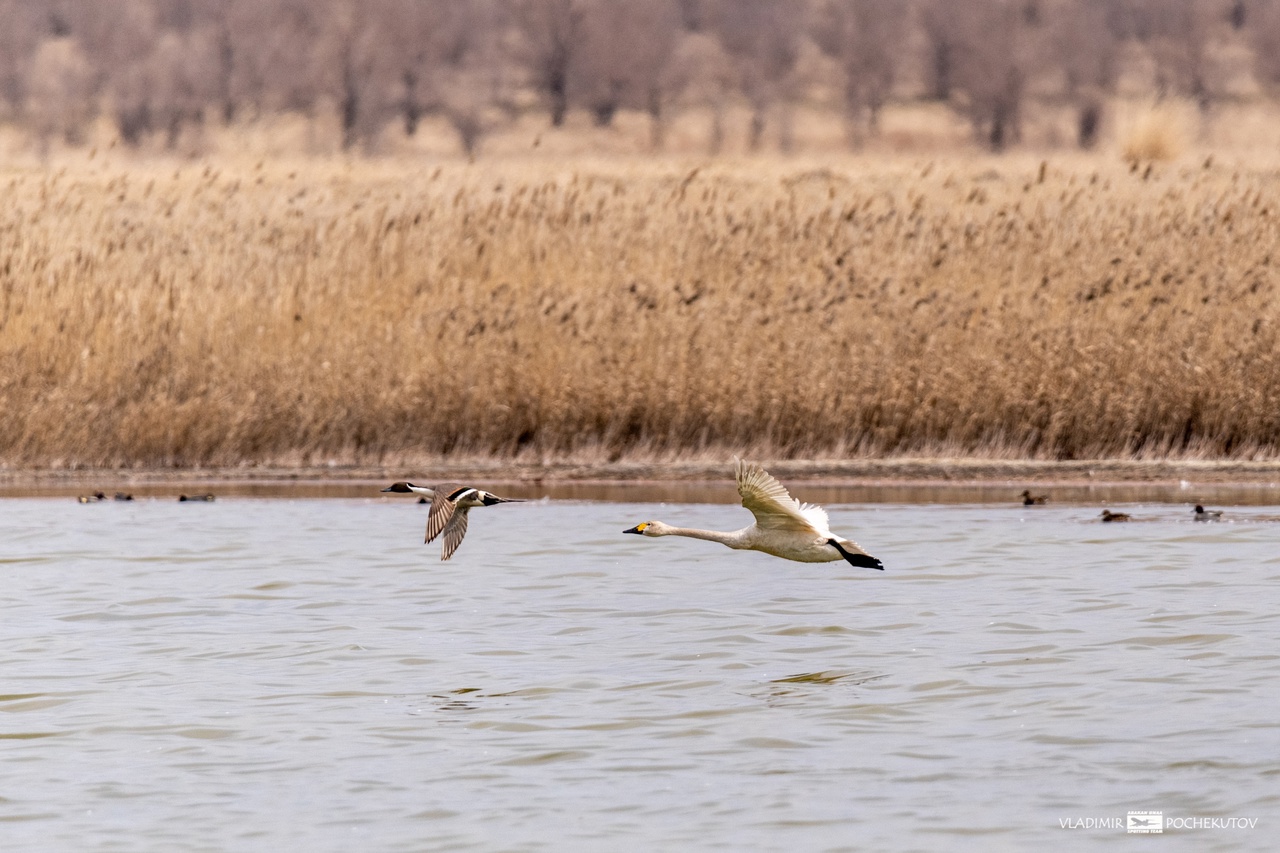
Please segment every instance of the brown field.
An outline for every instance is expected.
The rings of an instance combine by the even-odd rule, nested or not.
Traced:
[[[411,466],[446,457],[549,461],[723,459],[734,453],[774,459],[940,456],[998,459],[1273,459],[1280,455],[1280,172],[1196,154],[1132,169],[1117,156],[774,158],[709,161],[507,157],[477,164],[423,159],[123,163],[81,154],[53,167],[0,169],[0,464],[10,467],[312,465]]]

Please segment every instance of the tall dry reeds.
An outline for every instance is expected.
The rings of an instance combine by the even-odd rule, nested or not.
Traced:
[[[1179,104],[1166,102],[1140,106],[1134,113],[1119,137],[1121,156],[1130,163],[1165,162],[1174,160],[1183,153],[1189,133],[1188,128],[1190,121]]]
[[[410,464],[442,454],[598,458],[744,453],[768,457],[886,454],[966,454],[1052,458],[1119,456],[1272,456],[1280,446],[1280,352],[1276,247],[1280,245],[1280,181],[1273,172],[1171,166],[1131,172],[1122,167],[989,160],[953,165],[883,161],[840,168],[761,162],[693,168],[654,164],[441,166],[372,163],[341,166],[82,167],[0,175],[0,461],[12,465],[223,465],[249,462]]]

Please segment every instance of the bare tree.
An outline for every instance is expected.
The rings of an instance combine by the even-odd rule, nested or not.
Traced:
[[[1070,6],[1056,9],[1048,22],[1050,51],[1047,58],[1062,69],[1064,80],[1064,95],[1076,112],[1076,143],[1082,149],[1092,148],[1098,140],[1107,99],[1114,91],[1120,68],[1120,43],[1108,16],[1118,7],[1114,0],[1077,0]]]
[[[1249,34],[1254,60],[1254,70],[1258,80],[1274,94],[1280,93],[1280,0],[1267,0],[1249,16]]]
[[[617,110],[625,106],[645,110],[651,118],[651,140],[655,148],[661,145],[663,124],[669,99],[667,74],[679,32],[679,12],[673,0],[649,0],[645,2],[630,0],[596,0],[584,8],[581,33],[583,42],[571,67],[570,82],[576,101],[589,110],[598,126],[610,125]]]
[[[0,119],[26,122],[36,139],[75,139],[95,108],[114,116],[125,143],[140,144],[153,135],[172,147],[211,120],[244,122],[280,113],[299,113],[313,121],[333,110],[344,149],[371,148],[394,121],[413,136],[427,115],[447,119],[468,154],[536,95],[557,127],[575,107],[606,126],[622,108],[648,113],[652,148],[659,149],[672,111],[689,106],[710,112],[712,151],[721,148],[728,105],[744,103],[750,111],[749,147],[756,151],[768,137],[786,151],[792,138],[791,113],[804,96],[835,92],[853,145],[876,132],[881,111],[904,79],[919,78],[927,97],[944,101],[967,117],[986,146],[997,149],[1019,141],[1030,91],[1075,110],[1077,143],[1093,146],[1128,51],[1149,58],[1159,92],[1194,98],[1206,114],[1240,74],[1240,44],[1248,42],[1257,80],[1280,86],[1280,0],[111,0],[0,0]]]
[[[580,30],[581,44],[569,69],[569,85],[573,92],[573,100],[587,108],[597,126],[609,126],[632,85],[631,77],[633,70],[628,55],[630,46],[641,38],[640,34],[628,31],[627,24],[619,18],[642,4],[629,4],[624,0],[595,0],[584,7]]]
[[[1186,95],[1194,100],[1202,113],[1208,113],[1214,96],[1209,51],[1211,35],[1209,9],[1205,3],[1194,0],[1178,3],[1162,3],[1151,17],[1155,26],[1150,46],[1156,67],[1156,90],[1162,95]]]
[[[386,70],[378,64],[382,55],[376,17],[366,5],[358,0],[330,0],[324,43],[333,64],[329,81],[338,106],[342,150],[352,150],[360,142],[372,142],[385,116],[385,90],[380,87],[380,72]]]
[[[681,18],[677,4],[669,0],[657,0],[643,8],[643,17],[635,24],[642,36],[632,58],[635,70],[633,95],[637,98],[638,104],[648,115],[650,120],[650,143],[652,149],[659,150],[663,147],[669,112],[679,92],[679,80],[672,70],[675,53],[681,37]]]
[[[46,39],[37,50],[32,60],[27,91],[27,114],[39,141],[42,153],[46,153],[53,138],[57,136],[70,145],[83,141],[85,129],[93,114],[92,72],[77,42],[68,37]]]
[[[255,110],[270,113],[293,113],[305,117],[313,126],[321,107],[339,88],[336,76],[334,37],[326,6],[314,0],[276,0],[257,11],[265,18],[256,18],[256,14],[247,14],[237,24],[252,27],[262,22],[247,41],[246,55],[237,62],[237,79],[249,105]]]
[[[379,39],[385,52],[393,79],[387,82],[399,91],[393,106],[401,118],[406,135],[414,136],[424,116],[441,107],[441,74],[461,66],[474,44],[486,37],[485,28],[493,24],[486,14],[493,4],[474,0],[462,3],[455,0],[383,0],[379,7]]]
[[[1021,140],[1023,103],[1028,73],[1028,34],[1024,12],[1016,0],[970,0],[962,5],[957,1],[955,12],[960,33],[955,68],[955,84],[961,96],[956,102],[969,119],[977,136],[993,151],[999,151]]]
[[[203,124],[205,107],[213,102],[213,91],[208,73],[216,45],[208,38],[212,33],[170,30],[163,33],[156,42],[145,73],[152,98],[153,116],[159,129],[163,131],[166,149],[175,149],[185,129],[197,129]]]
[[[78,42],[94,72],[95,89],[108,99],[122,141],[127,145],[139,145],[155,126],[155,90],[151,57],[161,33],[155,7],[138,0],[116,4],[81,3],[69,2],[56,5],[57,15],[67,34]]]
[[[858,147],[866,135],[875,135],[878,131],[880,113],[890,96],[895,82],[899,55],[906,40],[909,21],[907,6],[897,3],[886,3],[881,0],[826,0],[814,21],[814,40],[839,66],[841,73],[842,108],[851,145]]]
[[[50,14],[25,0],[0,0],[0,21],[4,22],[0,29],[0,115],[16,116],[27,99],[26,87],[30,77],[30,66],[32,58],[45,38],[65,38],[69,33],[55,15]]]
[[[198,33],[203,53],[202,59],[209,65],[201,71],[205,78],[201,87],[209,93],[208,110],[218,116],[224,125],[232,124],[241,108],[260,108],[263,84],[260,73],[255,79],[255,59],[260,59],[263,32],[275,23],[274,5],[253,0],[183,0],[184,7],[181,11],[171,10],[167,25],[180,30]]]
[[[956,25],[955,0],[922,0],[919,13],[921,32],[925,42],[924,73],[927,96],[933,100],[945,102],[950,101],[955,80],[957,58],[960,48]]]
[[[504,36],[507,28],[503,7],[493,3],[484,3],[473,7],[465,21],[444,44],[445,48],[433,73],[437,79],[436,90],[439,94],[438,108],[457,134],[464,153],[469,157],[475,156],[484,137],[515,118],[518,113],[515,82],[506,59]]]
[[[705,0],[676,0],[676,6],[680,19],[680,25],[682,29],[690,33],[696,33],[701,31],[705,25],[706,12],[704,8]]]
[[[547,105],[552,125],[558,127],[564,123],[569,107],[569,75],[575,54],[581,45],[581,33],[584,15],[584,3],[580,0],[520,0],[518,7],[519,22],[524,41],[524,53],[532,82]]]
[[[797,95],[794,74],[800,54],[805,25],[803,8],[783,0],[720,0],[710,10],[711,25],[734,66],[740,91],[750,105],[752,112],[748,141],[748,149],[754,151],[760,149],[769,113],[780,107],[783,114]],[[784,116],[780,132],[784,141],[790,129]]]
[[[734,80],[732,62],[716,38],[705,32],[691,32],[682,37],[676,47],[666,75],[665,91],[689,106],[710,110],[711,125],[708,137],[708,152],[714,155],[721,151],[725,140],[724,115]]]

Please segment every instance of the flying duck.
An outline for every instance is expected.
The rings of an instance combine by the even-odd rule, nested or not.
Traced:
[[[524,502],[519,499],[502,498],[480,489],[451,483],[425,487],[401,480],[380,491],[396,493],[413,493],[431,501],[424,542],[429,543],[443,533],[441,561],[448,561],[460,545],[467,530],[469,509],[509,502]]]

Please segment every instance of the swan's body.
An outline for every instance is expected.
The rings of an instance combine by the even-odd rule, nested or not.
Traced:
[[[645,522],[623,532],[653,537],[673,535],[718,542],[736,550],[755,550],[789,560],[818,563],[844,560],[855,566],[884,570],[881,561],[867,553],[853,541],[835,536],[829,529],[827,512],[819,506],[797,502],[778,481],[757,465],[736,460],[736,479],[743,506],[755,515],[755,522],[742,530],[726,532],[674,527],[658,521]]]
[[[467,531],[469,510],[474,507],[521,501],[517,499],[502,498],[482,490],[456,484],[440,484],[433,487],[425,487],[402,481],[385,488],[382,492],[413,493],[421,496],[419,502],[430,498],[431,506],[429,511],[424,543],[429,543],[443,533],[441,561],[447,561],[459,547]]]
[[[1048,499],[1048,495],[1032,495],[1028,490],[1024,490],[1019,497],[1022,498],[1024,506],[1039,505],[1043,505],[1047,503]]]
[[[1126,522],[1131,520],[1131,515],[1124,513],[1118,513],[1112,512],[1105,508],[1101,513],[1100,517],[1103,522]]]
[[[1202,505],[1198,504],[1194,508],[1194,519],[1197,521],[1211,521],[1220,520],[1223,514],[1222,510],[1206,510]]]

